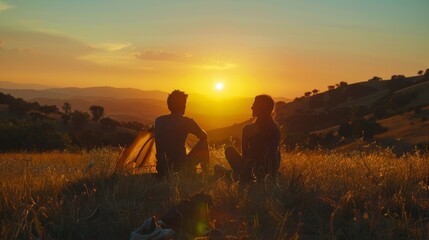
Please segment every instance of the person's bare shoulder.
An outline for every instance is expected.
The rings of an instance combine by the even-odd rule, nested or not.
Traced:
[[[155,122],[159,121],[157,122],[162,121],[170,117],[170,115],[160,115],[162,116],[158,116],[155,120]]]
[[[245,125],[243,128],[243,136],[250,137],[257,134],[259,132],[259,128],[257,124],[253,123],[252,123]]]

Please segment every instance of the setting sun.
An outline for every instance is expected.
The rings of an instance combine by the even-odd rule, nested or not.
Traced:
[[[215,89],[219,91],[223,90],[224,86],[224,84],[220,82],[218,82],[217,84],[216,82]]]

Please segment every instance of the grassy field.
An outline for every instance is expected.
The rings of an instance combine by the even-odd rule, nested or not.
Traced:
[[[149,175],[133,175],[121,174],[111,177],[118,154],[105,148],[82,153],[14,153],[0,154],[0,239],[129,239],[131,231],[140,226],[146,218],[154,215],[159,217],[167,209],[182,199],[203,191],[213,196],[214,204],[210,211],[211,227],[219,229],[230,239],[429,239],[429,159],[418,152],[398,158],[388,150],[381,149],[372,153],[355,152],[343,154],[333,152],[297,150],[282,155],[281,175],[277,180],[244,186],[226,179],[214,180],[209,176],[190,177],[185,175],[177,175],[167,180],[161,181]],[[212,149],[210,172],[215,164],[226,165],[222,150]],[[83,220],[99,207],[98,216],[91,220]]]

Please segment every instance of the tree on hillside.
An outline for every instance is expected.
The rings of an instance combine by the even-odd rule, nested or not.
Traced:
[[[312,91],[313,95],[315,95],[320,91],[317,89],[313,89]]]
[[[304,95],[305,97],[309,97],[311,94],[311,92],[305,92]]]
[[[104,108],[102,106],[96,105],[92,105],[92,107],[91,105],[89,109],[91,112],[92,116],[92,120],[96,121],[96,122],[104,116]]]
[[[18,98],[13,101],[14,102],[9,103],[9,112],[13,114],[21,117],[24,116],[25,113],[31,109],[31,105],[26,102],[23,99],[19,98]]]
[[[22,119],[7,121],[0,121],[0,143],[0,152],[7,151],[19,151],[23,150],[36,151],[45,151],[57,149],[62,150],[71,147],[71,140],[68,134],[62,132],[57,124],[54,120],[44,119],[38,119],[35,121],[29,121],[26,119]],[[43,116],[41,113],[33,112],[37,115]]]
[[[367,81],[372,82],[377,82],[382,80],[382,78],[377,76],[375,76]]]
[[[62,117],[64,124],[67,124],[70,118],[71,108],[71,104],[67,102],[64,102],[63,106],[62,107],[63,112],[64,110],[64,115],[63,113]]]
[[[396,80],[403,79],[406,77],[403,75],[392,75],[391,78],[391,80]]]
[[[144,124],[136,121],[131,121],[133,122],[122,122],[121,126],[122,124],[124,127],[138,131],[142,130],[144,126]],[[277,105],[279,102],[276,103],[276,104]],[[101,118],[100,122],[102,120]]]
[[[71,104],[67,102],[64,102],[63,107],[62,105],[62,110],[63,110],[65,115],[69,115],[71,112]]]
[[[348,86],[348,83],[344,81],[342,81],[336,85],[338,88],[344,87]]]
[[[90,117],[88,113],[75,110],[71,115],[71,119],[72,123],[73,126],[78,129],[82,129],[88,122]]]
[[[418,75],[422,76],[423,74],[423,70],[419,70],[418,73]]]
[[[0,92],[0,103],[2,104],[4,104],[11,105],[9,104],[15,101],[15,98],[9,94],[4,94]]]
[[[109,130],[113,131],[117,129],[115,128],[120,125],[120,123],[108,117],[104,118],[103,117],[100,121],[100,123],[103,129],[105,130]]]
[[[59,110],[56,105],[42,105],[44,106],[40,106],[38,110],[41,112],[42,112],[46,114],[54,113],[58,113],[59,111]]]
[[[329,85],[328,88],[329,92],[330,91],[335,89],[335,86],[333,85]]]
[[[295,97],[293,101],[294,102],[302,101],[301,100],[305,97],[303,96],[301,97]]]

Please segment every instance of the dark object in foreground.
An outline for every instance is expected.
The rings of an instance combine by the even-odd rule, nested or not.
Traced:
[[[193,196],[189,199],[183,200],[176,205],[171,208],[161,217],[161,221],[159,223],[163,226],[169,227],[179,233],[185,235],[200,236],[204,235],[208,232],[209,228],[209,209],[213,204],[211,196],[204,193],[200,193]]]
[[[216,236],[218,235],[213,235],[217,231],[210,231],[209,226],[209,209],[212,205],[212,199],[210,195],[204,193],[200,193],[193,196],[189,199],[182,200],[171,208],[163,215],[158,222],[155,216],[149,218],[136,230],[131,233],[130,240],[152,240],[156,239],[158,240],[182,238],[191,239],[195,237],[211,236],[212,235],[217,237],[212,239],[223,239]]]

